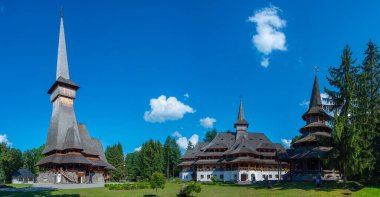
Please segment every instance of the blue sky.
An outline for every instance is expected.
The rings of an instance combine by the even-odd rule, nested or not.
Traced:
[[[64,7],[65,30],[71,79],[80,85],[75,104],[76,115],[79,122],[85,122],[92,136],[100,138],[104,147],[121,141],[125,152],[131,152],[145,141],[151,138],[163,141],[176,131],[182,136],[181,143],[185,142],[195,134],[201,139],[207,129],[201,125],[200,120],[207,117],[215,119],[213,126],[220,130],[232,130],[236,119],[240,96],[243,95],[246,117],[250,124],[249,130],[253,132],[263,132],[274,142],[293,138],[304,124],[301,118],[306,109],[301,103],[310,97],[315,65],[319,66],[319,80],[321,88],[327,85],[325,77],[329,66],[338,65],[344,44],[350,44],[356,57],[361,57],[369,38],[379,43],[380,28],[379,3],[367,1],[359,3],[352,1],[339,2],[319,1],[197,1],[35,1],[0,0],[0,86],[1,92],[0,135],[22,151],[45,143],[52,107],[46,92],[55,79],[59,26],[59,10],[61,2]],[[264,33],[257,38],[266,38],[267,29],[272,35],[269,45],[265,42],[252,42],[253,36]],[[256,15],[266,10],[271,21],[281,23],[269,24],[264,22]],[[166,95],[155,106],[155,111],[151,113],[150,99],[158,99],[162,95]],[[267,67],[262,67],[262,60],[269,59]]]

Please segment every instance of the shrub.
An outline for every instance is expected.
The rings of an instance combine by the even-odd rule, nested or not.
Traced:
[[[211,177],[211,181],[213,182],[217,182],[218,180],[216,176],[215,175]]]
[[[182,183],[184,182],[179,179],[180,178],[175,177],[174,177],[167,179],[167,182],[170,183],[175,183],[180,184],[178,183]]]
[[[143,182],[138,182],[135,184],[137,188],[142,189],[144,189],[149,188],[149,184],[146,182],[145,182],[141,181]]]
[[[161,173],[153,173],[150,179],[150,186],[151,188],[156,190],[156,197],[157,195],[157,190],[158,188],[163,189],[165,188],[165,176]]]
[[[193,192],[198,193],[200,193],[202,188],[201,189],[201,185],[196,183],[190,183],[189,185],[185,185],[185,186],[181,188],[179,194],[176,195],[179,197],[191,197]]]

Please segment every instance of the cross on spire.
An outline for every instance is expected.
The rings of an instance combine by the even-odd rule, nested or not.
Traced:
[[[315,65],[314,68],[314,72],[315,76],[317,76],[319,69],[317,65]]]

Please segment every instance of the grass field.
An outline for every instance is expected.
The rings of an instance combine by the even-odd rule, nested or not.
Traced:
[[[325,183],[322,188],[316,188],[313,183],[307,183],[294,182],[288,183],[274,184],[272,189],[267,189],[265,185],[263,184],[252,186],[223,185],[219,186],[215,185],[202,185],[202,189],[201,193],[195,195],[198,197],[228,197],[277,196],[295,196],[299,197],[304,196],[343,196],[347,195],[356,196],[380,196],[380,186],[370,186],[357,191],[351,191],[346,189],[342,189],[342,185],[340,184]],[[120,196],[137,197],[150,196],[155,194],[154,190],[149,189],[122,191],[113,191],[106,188],[93,188],[89,189],[80,189],[66,190],[50,191],[28,192],[0,192],[0,196],[8,196],[12,197],[25,196],[69,196],[73,197],[86,196]],[[175,197],[179,190],[183,184],[178,184],[168,183],[164,190],[158,190],[158,195],[161,197]]]

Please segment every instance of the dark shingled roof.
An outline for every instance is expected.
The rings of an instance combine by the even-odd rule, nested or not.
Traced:
[[[14,174],[13,172],[12,178],[34,178],[37,176],[35,175],[28,169],[21,169],[17,170]]]
[[[194,161],[185,161],[181,162],[178,166],[190,166],[194,164],[196,162]]]
[[[180,158],[182,159],[195,159],[198,154],[201,153],[201,149],[205,146],[209,144],[209,142],[202,142],[204,143],[199,143],[196,145],[195,145],[194,149],[190,150],[186,150],[185,154]]]
[[[80,87],[76,83],[69,79],[66,79],[61,76],[60,76],[49,89],[47,93],[50,94],[59,86],[66,87],[71,89],[78,90]]]
[[[311,122],[300,129],[300,132],[303,132],[309,130],[311,128],[321,128],[325,131],[331,132],[332,129],[328,126],[325,124],[321,122]]]
[[[307,112],[303,114],[302,118],[305,120],[308,115],[317,114],[321,115],[324,117],[330,118],[329,117],[329,115],[324,111],[322,107],[322,103],[320,93],[317,76],[315,76],[312,92],[310,100],[309,108]]]
[[[205,159],[203,160],[198,160],[194,163],[197,164],[221,164],[221,160],[217,159]]]
[[[332,147],[313,146],[308,146],[306,147],[301,147],[294,149],[288,149],[286,153],[285,154],[287,155],[283,155],[282,158],[284,158],[284,160],[292,159],[292,160],[296,159],[315,158],[320,158],[324,157],[326,153],[332,149]]]
[[[241,136],[235,141],[235,134],[225,132],[221,132],[210,142],[206,142],[197,144],[193,150],[187,150],[185,154],[180,159],[195,159],[202,156],[221,156],[230,154],[247,153],[254,153],[258,155],[269,156],[275,156],[275,152],[260,152],[256,149],[273,149],[285,151],[284,147],[278,143],[274,144],[262,133],[254,133],[248,132],[247,137]],[[210,149],[219,148],[222,143],[222,147],[226,147],[228,149],[223,152],[209,152]]]
[[[92,164],[88,159],[81,154],[52,154],[40,160],[36,165],[41,165],[49,163],[62,164],[72,163],[83,164]]]
[[[326,132],[315,132],[311,133],[307,133],[307,134],[302,136],[301,139],[300,139],[293,143],[294,146],[296,146],[303,143],[310,142],[317,142],[319,141],[318,136],[327,137],[331,138],[331,134]]]
[[[73,107],[62,105],[58,105],[53,112],[50,123],[50,126],[48,131],[48,135],[44,151],[41,154],[45,154],[51,151],[56,150],[63,150],[71,148],[78,149],[83,149],[75,116]]]

